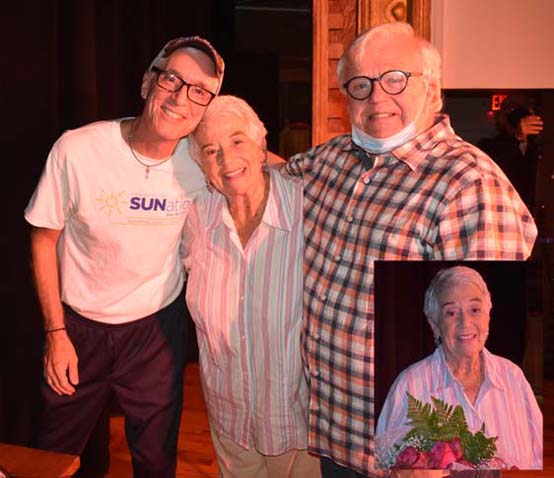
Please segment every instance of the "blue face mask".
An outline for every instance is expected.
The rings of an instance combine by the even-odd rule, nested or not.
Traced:
[[[386,138],[376,138],[367,134],[352,124],[352,139],[355,144],[370,153],[375,154],[381,154],[390,151],[412,139],[416,134],[416,127],[415,122],[411,121],[408,125],[398,132],[393,135]]]

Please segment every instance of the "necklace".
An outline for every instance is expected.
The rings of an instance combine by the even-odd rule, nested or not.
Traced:
[[[132,140],[134,129],[134,124],[129,128],[128,138],[128,142],[131,154],[137,162],[145,168],[145,179],[149,178],[150,169],[161,165],[165,163],[171,159],[173,155],[171,155],[163,160],[158,161],[156,164],[151,165],[143,162],[137,155],[134,150],[132,146]]]

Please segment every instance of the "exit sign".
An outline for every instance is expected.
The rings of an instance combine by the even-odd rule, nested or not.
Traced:
[[[491,111],[496,111],[500,110],[501,105],[503,101],[507,98],[508,95],[504,94],[496,94],[491,96]]]

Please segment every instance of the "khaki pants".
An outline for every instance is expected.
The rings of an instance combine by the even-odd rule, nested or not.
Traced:
[[[227,437],[210,428],[213,443],[218,463],[220,478],[321,478],[319,458],[309,454],[306,450],[295,450],[275,456],[264,455],[255,450],[246,450]]]

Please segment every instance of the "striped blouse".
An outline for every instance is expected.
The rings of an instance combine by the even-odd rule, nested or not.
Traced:
[[[300,341],[302,314],[303,273],[302,188],[300,181],[282,178],[277,172],[271,171],[269,196],[262,221],[243,249],[224,197],[216,192],[199,197],[189,216],[184,233],[185,265],[189,273],[186,294],[188,307],[196,324],[200,359],[201,378],[211,426],[243,447],[271,455],[307,447],[307,415],[308,393],[302,367]]]
[[[439,398],[452,405],[462,405],[470,431],[475,432],[485,423],[485,435],[490,436],[497,436],[497,455],[510,465],[514,465],[520,469],[542,469],[543,439],[543,418],[531,388],[520,368],[507,359],[492,354],[484,348],[483,353],[485,369],[485,378],[473,405],[467,398],[460,382],[455,379],[447,365],[442,347],[438,347],[433,354],[409,367],[400,373],[390,389],[378,420],[377,431],[377,440],[386,433],[391,433],[407,424],[407,392],[422,401],[431,403],[431,397]]]

